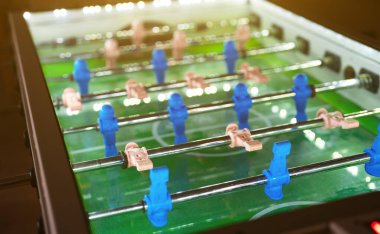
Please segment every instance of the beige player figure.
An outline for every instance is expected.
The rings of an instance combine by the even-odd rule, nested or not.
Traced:
[[[246,49],[245,45],[246,43],[250,38],[250,29],[248,25],[244,24],[245,25],[239,25],[235,33],[235,38],[237,43],[237,47],[238,51],[245,53]]]
[[[136,166],[134,167],[136,167],[138,171],[142,171],[149,170],[153,168],[153,164],[151,160],[149,158],[148,153],[145,147],[139,148],[139,147],[136,143],[132,142],[131,142],[126,145],[125,149],[125,153],[127,157],[128,161],[128,167]]]
[[[262,144],[260,141],[254,140],[252,139],[250,131],[246,128],[241,130],[238,129],[238,125],[234,123],[232,123],[227,126],[226,131],[226,135],[230,136],[231,140],[230,148],[241,147],[245,147],[246,150],[250,152],[253,151],[261,150],[262,148]]]
[[[134,20],[131,25],[132,33],[132,42],[136,47],[140,47],[143,41],[146,34],[146,31],[143,22],[142,22],[138,20]]]
[[[184,51],[187,46],[186,34],[182,31],[178,30],[174,32],[172,42],[172,55],[175,60],[182,60],[183,58]]]
[[[134,80],[128,80],[126,83],[125,88],[129,99],[130,98],[134,98],[142,100],[143,99],[148,97],[148,93],[146,92],[145,88],[142,84],[137,82]]]
[[[246,80],[251,80],[257,83],[267,83],[269,80],[269,78],[263,74],[262,73],[259,67],[251,67],[249,64],[245,63],[243,64],[242,64],[240,68],[240,72],[243,74],[243,78]]]
[[[186,73],[185,77],[188,88],[192,89],[199,88],[204,89],[210,86],[209,85],[209,84],[205,82],[204,78],[203,76],[195,75],[195,74],[191,72],[187,72],[189,73]]]
[[[67,88],[63,91],[62,98],[62,102],[64,106],[72,111],[78,111],[82,109],[81,96],[74,88]]]
[[[120,51],[119,46],[117,40],[113,39],[108,39],[105,41],[104,48],[104,56],[107,68],[112,69],[117,67],[117,60],[120,56]]]
[[[317,111],[317,114],[316,114],[318,118],[322,118],[324,121],[324,128],[327,129],[333,128],[340,127],[343,129],[348,129],[355,128],[359,127],[359,121],[358,121],[354,119],[346,119],[342,113],[337,111],[329,113],[326,109],[322,108]]]

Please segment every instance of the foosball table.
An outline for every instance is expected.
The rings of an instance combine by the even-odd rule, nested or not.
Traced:
[[[157,0],[152,2],[120,3],[115,5],[89,6],[75,10],[58,9],[48,12],[12,14],[10,18],[22,97],[34,162],[45,230],[50,233],[158,233],[169,232],[188,233],[210,231],[237,223],[274,219],[280,215],[297,215],[323,206],[326,210],[338,201],[377,193],[380,185],[380,98],[379,94],[380,52],[376,50],[288,11],[267,1]],[[267,227],[266,233],[270,233],[277,227]],[[263,234],[264,229],[251,229]],[[319,216],[330,216],[320,212]]]

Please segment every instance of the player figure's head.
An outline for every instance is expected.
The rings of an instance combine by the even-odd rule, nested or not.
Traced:
[[[114,39],[107,39],[105,42],[105,46],[104,46],[105,48],[103,49],[108,50],[118,50],[119,48],[118,41]]]
[[[291,143],[288,141],[283,141],[281,142],[276,142],[273,146],[272,151],[275,155],[280,154],[280,155],[282,154],[289,155],[290,153],[291,147]]]
[[[76,59],[74,63],[74,70],[79,71],[81,71],[88,70],[88,66],[86,61],[83,59],[79,59],[81,58],[77,59]]]
[[[114,116],[114,110],[112,106],[107,104],[106,104],[104,105],[103,105],[101,110],[99,112],[99,118],[102,119],[112,119]]]
[[[180,30],[176,30],[173,34],[173,39],[176,41],[181,41],[186,40],[186,36],[184,32]]]
[[[160,61],[166,60],[165,52],[161,49],[154,49],[152,53],[152,56],[153,60]]]
[[[301,73],[299,74],[298,74],[293,78],[294,84],[296,87],[300,87],[301,88],[309,85],[308,83],[308,79],[307,75]]]
[[[237,30],[239,33],[244,34],[249,34],[250,30],[250,28],[248,24],[241,24],[243,25],[238,25]]]
[[[249,95],[247,86],[246,85],[242,83],[239,83],[235,86],[234,91],[234,96],[239,97],[245,97]]]
[[[131,26],[132,30],[135,30],[133,31],[138,30],[136,31],[141,30],[145,30],[144,27],[144,23],[141,21],[137,19],[136,19],[132,21]]]
[[[177,109],[183,106],[184,105],[183,101],[183,97],[179,94],[177,93],[175,93],[171,95],[168,100],[169,106],[172,108]]]

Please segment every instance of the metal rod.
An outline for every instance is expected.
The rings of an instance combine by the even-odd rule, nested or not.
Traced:
[[[45,57],[41,58],[42,63],[51,63],[60,62],[77,59],[78,58],[85,59],[89,59],[100,58],[104,56],[104,48],[100,48],[94,52],[73,53],[69,52],[62,52],[60,55],[56,56]],[[200,36],[191,38],[187,38],[187,47],[196,46],[208,45],[210,44],[223,42],[227,38],[233,38],[235,33],[225,33],[227,34]],[[153,51],[156,47],[157,42],[154,44],[143,44],[139,47],[132,45],[120,46],[121,55],[124,55],[134,53],[148,52]],[[264,30],[253,32],[251,34],[251,38],[256,38],[256,39],[269,36],[269,30]],[[168,40],[159,42],[159,48],[164,49],[172,49],[172,40]]]
[[[172,155],[182,153],[186,153],[200,149],[210,148],[230,144],[231,142],[229,136],[223,135],[225,136],[221,136],[194,141],[183,144],[167,146],[148,150],[149,158],[154,158]],[[269,137],[281,134],[296,132],[308,129],[312,129],[324,126],[324,120],[317,118],[303,122],[279,125],[273,127],[257,129],[250,132],[253,139],[257,139]],[[123,164],[122,156],[118,154],[118,156],[76,163],[72,164],[72,168],[74,172],[81,172],[103,168],[119,165]],[[373,115],[380,114],[380,107],[372,110],[366,110],[343,115],[348,119],[355,119]]]
[[[207,186],[187,191],[175,193],[171,195],[172,203],[176,203],[193,200],[210,196],[233,191],[253,186],[261,185],[267,183],[267,179],[263,174],[251,177]],[[296,167],[288,169],[290,177],[293,177],[309,175],[320,172],[324,172],[366,163],[370,160],[370,156],[365,153],[357,154],[346,157],[324,161],[303,166]],[[135,211],[148,209],[147,204],[142,202],[135,204],[110,210],[87,213],[89,218],[91,220],[112,216]]]
[[[267,75],[284,72],[317,67],[322,66],[323,63],[322,60],[313,60],[285,66],[272,68],[265,68],[261,70],[262,74]],[[82,103],[100,100],[107,99],[122,97],[126,97],[127,93],[125,89],[117,89],[108,91],[89,94],[87,95],[82,95]],[[168,90],[182,88],[187,86],[185,79],[177,81],[161,84],[150,85],[145,87],[146,91],[151,92],[163,91]],[[214,75],[206,76],[204,80],[208,83],[213,83],[217,82],[238,80],[242,78],[244,73],[240,73],[227,74],[229,73]],[[59,96],[54,102],[54,106],[58,108],[62,105],[62,101]]]
[[[151,70],[154,68],[150,62],[142,62],[140,63],[131,63],[125,64],[118,68],[112,69],[100,68],[91,70],[92,78],[94,79],[99,78],[103,78],[112,75],[117,74],[134,72],[146,70]],[[178,61],[173,59],[168,59],[168,66],[171,67],[183,65],[188,65],[198,63],[202,63],[212,61],[219,61],[224,59],[223,53],[208,53],[210,54],[196,55],[190,55],[184,56],[182,60]],[[247,55],[252,56],[274,53],[281,52],[290,51],[296,48],[296,44],[293,42],[288,42],[286,43],[282,43],[275,45],[267,47],[247,51]],[[72,74],[67,74],[59,77],[55,77],[47,78],[48,81],[63,81],[65,80],[74,81]]]
[[[145,123],[169,118],[169,113],[165,111],[141,115],[136,115],[128,117],[124,117],[118,118],[118,124],[120,127],[129,125]],[[314,86],[315,93],[318,93],[349,88],[359,86],[361,86],[361,82],[362,78],[353,78],[355,79],[342,80],[340,81],[328,82]],[[206,104],[188,106],[188,114],[190,115],[203,113],[230,108],[234,106],[234,102],[231,100],[225,100],[223,101],[217,101]],[[284,90],[277,92],[259,96],[253,97],[251,99],[253,103],[262,103],[264,102],[280,100],[293,97],[296,94],[291,90]],[[82,132],[87,131],[98,130],[98,126],[96,123],[83,126],[68,128],[62,130],[63,134],[69,134]]]

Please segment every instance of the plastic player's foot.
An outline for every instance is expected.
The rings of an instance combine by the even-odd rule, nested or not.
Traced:
[[[235,63],[231,64],[227,64],[227,73],[230,74],[234,73],[235,71]],[[231,61],[227,61],[227,63],[233,63]]]
[[[112,157],[118,155],[118,151],[116,147],[117,146],[106,146],[105,149],[105,157]]]
[[[380,165],[377,165],[365,164],[365,169],[368,174],[376,177],[380,177]]]
[[[148,212],[148,217],[152,224],[156,227],[162,227],[166,225],[168,221],[167,212],[158,213],[158,212],[154,214],[153,215],[149,213]]]
[[[173,142],[177,145],[178,144],[183,144],[187,142],[187,137],[184,135],[178,135],[180,136],[175,136],[175,142]]]
[[[266,195],[272,199],[275,200],[281,200],[283,197],[282,189],[281,187],[275,188],[272,187],[270,188],[266,185],[264,190]]]
[[[307,115],[304,113],[297,113],[296,116],[297,123],[302,122],[308,121],[307,120]]]
[[[250,127],[248,123],[239,123],[238,125],[240,130],[241,129],[248,128],[246,129],[250,130]]]
[[[88,95],[89,91],[88,92],[89,88],[88,86],[89,86],[88,82],[89,83],[88,81],[77,81],[77,83],[79,87],[80,94],[83,96],[84,95]]]
[[[261,142],[256,140],[252,140],[245,142],[245,144],[244,145],[246,150],[250,152],[253,151],[257,151],[262,149],[263,147]]]
[[[166,75],[162,74],[156,74],[156,83],[159,84],[163,84],[165,81],[165,77],[164,76]]]

